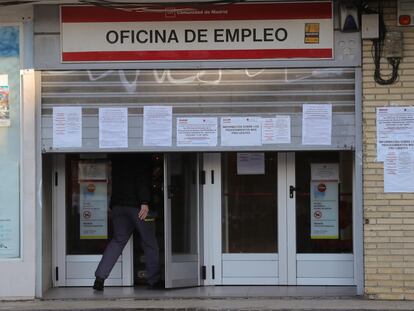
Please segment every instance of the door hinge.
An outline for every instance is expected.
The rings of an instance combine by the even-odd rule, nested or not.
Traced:
[[[55,172],[55,186],[58,186],[58,172]]]
[[[55,270],[55,277],[56,281],[59,281],[59,269],[56,265]]]
[[[212,265],[212,279],[215,279],[215,267],[216,266]]]
[[[201,266],[201,279],[206,280],[206,266]]]

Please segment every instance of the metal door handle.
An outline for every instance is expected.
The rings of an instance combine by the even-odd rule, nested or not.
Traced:
[[[298,190],[299,189],[291,185],[289,187],[289,198],[294,198],[294,192]]]

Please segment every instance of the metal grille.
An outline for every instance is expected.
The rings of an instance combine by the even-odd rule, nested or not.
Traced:
[[[128,107],[129,151],[219,150],[252,150],[252,147],[221,147],[194,149],[175,146],[175,118],[183,116],[254,116],[269,117],[277,115],[291,115],[292,144],[257,146],[254,150],[326,150],[353,149],[355,139],[355,71],[351,69],[306,69],[259,69],[233,70],[229,69],[195,70],[119,70],[97,71],[42,71],[42,140],[44,152],[90,152],[103,151],[98,149],[98,107]],[[81,149],[57,150],[52,149],[52,108],[58,106],[81,106],[83,114],[83,145]],[[332,146],[301,146],[301,129],[302,107],[306,103],[318,104],[329,103],[333,105]],[[173,147],[149,148],[142,146],[142,119],[143,107],[150,105],[165,105],[173,107]]]

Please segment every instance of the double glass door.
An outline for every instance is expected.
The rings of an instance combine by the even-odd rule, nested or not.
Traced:
[[[298,152],[294,153],[256,152],[254,153],[229,153],[217,154],[216,158],[208,163],[207,172],[220,171],[221,178],[218,183],[205,185],[216,189],[220,196],[216,196],[213,203],[209,203],[214,212],[210,212],[204,223],[209,229],[220,233],[210,233],[217,238],[206,242],[214,256],[207,257],[206,261],[216,273],[207,277],[206,284],[240,285],[244,284],[271,285],[355,285],[352,228],[352,200],[353,156],[351,152]],[[213,224],[208,225],[208,219],[212,220]],[[214,191],[205,189],[207,193]]]

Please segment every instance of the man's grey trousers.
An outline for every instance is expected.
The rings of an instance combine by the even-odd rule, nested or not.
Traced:
[[[140,236],[141,246],[144,252],[146,267],[146,276],[148,283],[152,285],[160,279],[159,254],[159,249],[155,234],[155,225],[154,221],[147,221],[138,219],[139,208],[128,206],[114,206],[112,210],[113,222],[113,237],[107,246],[103,254],[103,256],[95,272],[95,276],[105,280],[108,277],[113,267],[121,254],[123,249],[127,243],[134,229],[137,229]]]

